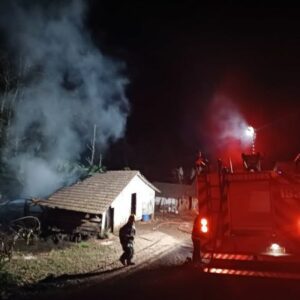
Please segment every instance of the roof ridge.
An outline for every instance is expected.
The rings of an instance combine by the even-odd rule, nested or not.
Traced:
[[[137,176],[146,184],[156,191],[160,192],[157,188],[150,183],[138,170],[112,170],[104,173],[97,173],[83,180],[77,182],[72,185],[61,188],[51,195],[43,204],[44,206],[55,207],[63,209],[79,211],[89,213],[100,214],[107,210],[109,206],[122,192],[131,181]]]

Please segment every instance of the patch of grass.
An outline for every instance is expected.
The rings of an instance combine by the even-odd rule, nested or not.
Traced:
[[[79,245],[83,248],[88,248],[89,246],[90,245],[86,242],[81,242]]]
[[[11,274],[12,278],[14,278],[14,284],[21,286],[29,284],[34,284],[48,277],[58,277],[66,274],[71,275],[88,273],[96,271],[112,261],[118,258],[120,251],[115,249],[114,245],[102,245],[98,240],[91,240],[76,244],[74,243],[68,243],[68,245],[63,247],[54,244],[46,250],[46,246],[41,241],[40,243],[41,252],[38,252],[38,246],[34,246],[34,250],[31,254],[28,247],[27,251],[17,250],[14,254],[12,260],[3,266],[3,272],[6,274]]]

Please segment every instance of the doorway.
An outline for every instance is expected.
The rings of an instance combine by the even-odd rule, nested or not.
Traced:
[[[132,193],[134,194],[131,194],[131,214],[137,215],[136,214],[136,199],[137,201],[136,193]]]
[[[113,233],[114,229],[114,208],[110,207],[109,207],[108,211],[107,209],[105,224],[106,223],[105,225],[106,229],[110,230],[111,233]]]

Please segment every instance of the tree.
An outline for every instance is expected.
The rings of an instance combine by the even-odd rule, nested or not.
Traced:
[[[87,146],[91,153],[89,157],[86,158],[87,161],[90,167],[92,167],[94,164],[95,151],[96,137],[96,132],[97,128],[96,124],[94,124],[93,135],[93,137],[91,141]]]
[[[97,166],[95,163],[94,163],[96,151],[96,137],[97,127],[95,123],[94,125],[93,132],[93,136],[90,142],[87,146],[90,152],[90,156],[86,158],[86,160],[88,163],[88,167],[86,168],[85,169],[87,173],[87,176],[89,176],[95,173],[102,173],[106,171],[106,167],[102,165],[102,154],[100,151],[99,158],[99,162]]]

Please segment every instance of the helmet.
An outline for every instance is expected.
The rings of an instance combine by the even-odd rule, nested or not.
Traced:
[[[131,214],[128,219],[128,222],[130,222],[134,223],[135,221],[135,215],[133,214]]]

